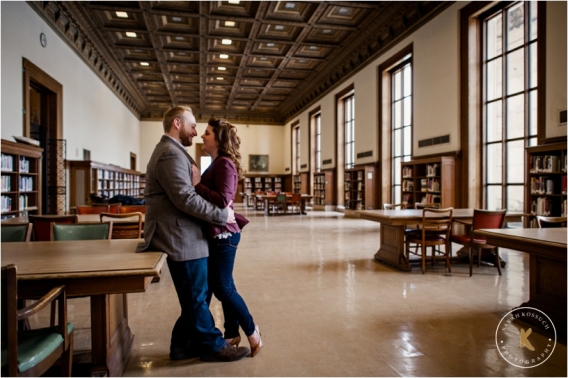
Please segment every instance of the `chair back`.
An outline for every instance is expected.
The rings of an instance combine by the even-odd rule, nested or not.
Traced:
[[[32,223],[21,223],[19,224],[3,224],[0,229],[1,229],[1,242],[28,242],[31,240],[32,228]]]
[[[80,205],[76,206],[76,213],[79,214],[99,214],[103,212],[109,212],[109,205],[99,205],[93,206]]]
[[[139,212],[143,214],[146,214],[146,205],[127,205],[125,206],[120,206],[119,211],[119,213],[123,214],[126,213],[130,213]]]
[[[113,220],[112,239],[137,239],[142,237],[143,225],[143,214],[139,212],[135,212],[131,213],[118,214],[106,213],[100,213],[100,219],[102,223],[105,219],[109,219]],[[138,220],[135,221],[122,221],[128,218],[133,218]]]
[[[423,209],[427,208],[440,209],[440,207],[441,207],[439,203],[418,203],[418,202],[414,204],[415,209]]]
[[[384,203],[383,205],[383,209],[386,210],[393,210],[398,209],[402,210],[406,209],[406,205],[401,203],[402,204],[396,204]]]
[[[490,210],[474,209],[472,228],[472,230],[485,229],[498,229],[503,227],[505,217],[507,209],[497,210]]]
[[[51,223],[77,223],[78,219],[77,215],[28,215],[29,222],[33,224],[32,239],[34,241],[51,241]]]
[[[446,240],[449,240],[451,229],[452,223],[453,207],[440,209],[432,208],[424,208],[423,210],[422,221],[421,225],[423,238],[430,232],[434,232],[438,235],[445,235]]]
[[[275,198],[276,203],[279,203],[286,202],[286,194],[276,194],[276,200]]]
[[[101,240],[110,239],[112,234],[113,224],[112,222],[106,222],[102,223],[84,223],[64,224],[52,223],[52,241],[94,240]]]
[[[553,217],[541,216],[537,216],[536,219],[537,219],[538,227],[541,228],[558,228],[567,227],[567,217]]]
[[[107,206],[107,210],[109,210],[105,212],[117,214],[120,212],[121,203],[94,203],[93,206]]]

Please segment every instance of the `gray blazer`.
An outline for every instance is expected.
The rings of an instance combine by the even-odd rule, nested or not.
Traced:
[[[191,166],[194,162],[183,147],[169,136],[164,135],[154,150],[147,167],[146,176],[145,198],[147,210],[145,217],[144,232],[145,242],[138,245],[137,252],[142,252],[148,249],[162,251],[168,254],[169,258],[175,261],[184,261],[197,259],[209,256],[207,241],[202,232],[201,221],[224,227],[228,215],[226,209],[222,209],[205,200],[196,193],[191,181]]]

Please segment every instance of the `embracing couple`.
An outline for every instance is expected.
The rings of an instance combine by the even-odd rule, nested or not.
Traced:
[[[145,241],[136,251],[157,250],[166,252],[168,266],[178,297],[182,312],[173,328],[170,347],[170,358],[174,360],[199,357],[204,361],[236,361],[248,355],[254,357],[262,347],[259,329],[255,323],[243,299],[236,289],[232,275],[237,247],[241,237],[241,230],[249,221],[242,216],[234,213],[232,201],[236,192],[238,179],[242,177],[244,172],[241,166],[240,143],[236,127],[222,119],[211,118],[203,136],[203,150],[212,157],[212,163],[202,176],[194,161],[184,148],[192,145],[192,138],[197,136],[196,120],[190,107],[176,105],[165,112],[163,122],[164,134],[154,150],[147,167],[145,195],[147,210],[145,217],[144,234]],[[212,294],[223,304],[225,334],[216,328],[209,306]],[[250,344],[250,348],[240,346],[239,326],[243,330]]]

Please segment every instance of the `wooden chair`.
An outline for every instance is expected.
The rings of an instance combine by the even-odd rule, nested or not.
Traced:
[[[112,222],[105,222],[103,223],[84,223],[64,224],[52,223],[51,240],[56,241],[89,240],[96,240],[111,239],[113,224]]]
[[[2,317],[2,330],[1,334],[2,352],[2,376],[42,376],[57,360],[61,360],[62,376],[71,377],[74,330],[72,324],[67,322],[67,307],[65,286],[56,286],[38,301],[25,308],[18,310],[17,305],[18,299],[17,276],[17,269],[15,264],[1,267]],[[58,304],[58,326],[31,330],[18,330],[18,321],[25,320],[34,315],[51,303],[55,303],[56,299]]]
[[[540,216],[536,216],[537,222],[539,228],[556,228],[567,227],[567,217],[556,217]]]
[[[109,205],[103,205],[91,206],[83,205],[80,205],[76,206],[76,213],[80,215],[83,214],[99,214],[103,212],[109,212]]]
[[[451,250],[451,231],[453,207],[441,209],[427,208],[423,209],[422,221],[420,224],[420,230],[407,236],[405,241],[407,258],[409,261],[410,247],[410,243],[417,244],[420,248],[422,260],[422,273],[425,274],[427,249],[428,245],[432,247],[432,265],[434,265],[435,259],[435,246],[445,245],[445,254],[446,267],[451,274],[450,256]],[[418,248],[416,248],[416,253],[418,252]]]
[[[28,215],[29,222],[33,224],[32,239],[34,241],[51,241],[51,223],[77,223],[78,219],[77,215]]]
[[[146,214],[146,205],[128,205],[124,206],[124,205],[119,207],[119,213],[123,214],[126,213],[130,213],[139,212],[143,214]]]
[[[117,214],[107,213],[101,213],[100,218],[101,222],[104,222],[105,218],[115,220],[130,218],[137,218],[137,221],[119,221],[113,222],[112,239],[136,239],[142,237],[143,228],[142,217],[143,219],[143,214],[139,212],[132,213]]]
[[[286,202],[287,197],[286,194],[276,194],[276,197],[273,202],[269,203],[270,208],[273,213],[275,214],[282,213],[286,213],[287,211],[287,200]]]
[[[501,275],[499,251],[497,246],[487,244],[485,237],[474,236],[474,231],[480,229],[499,229],[503,227],[506,213],[506,209],[493,211],[489,210],[474,209],[473,221],[470,235],[452,235],[451,239],[453,243],[460,244],[469,247],[469,264],[470,276],[472,276],[473,256],[473,250],[478,249],[477,264],[479,268],[480,264],[482,250],[492,250],[495,256],[495,264],[497,267],[499,275]]]
[[[294,213],[298,214],[301,213],[301,205],[302,195],[299,193],[292,193],[290,198],[286,197],[286,211],[290,210],[292,212],[290,213]]]
[[[19,224],[3,224],[1,227],[1,242],[28,242],[31,240],[32,228],[32,223],[21,223]]]

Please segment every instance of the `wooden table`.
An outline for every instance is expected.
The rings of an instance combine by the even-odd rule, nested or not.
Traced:
[[[488,244],[519,251],[529,253],[530,259],[529,277],[530,281],[530,292],[529,301],[522,304],[518,307],[532,307],[541,310],[551,318],[559,334],[566,336],[567,300],[567,228],[533,228],[529,229],[484,229],[475,231],[475,234],[486,238]]]
[[[405,254],[404,233],[406,226],[421,223],[423,210],[407,209],[405,210],[357,210],[356,212],[362,218],[380,223],[380,245],[379,249],[374,256],[376,260],[405,271],[411,271],[411,266]],[[453,219],[473,219],[473,209],[453,209]],[[523,213],[510,212],[506,214],[506,221],[517,221],[522,219]]]
[[[105,373],[111,376],[121,376],[128,360],[134,337],[128,325],[127,300],[126,293],[145,292],[153,277],[157,276],[167,256],[160,252],[135,253],[135,249],[141,238],[132,240],[105,240],[15,243],[2,243],[2,265],[15,264],[18,270],[18,294],[20,298],[39,298],[56,285],[66,285],[67,297],[78,297],[87,296],[91,297],[92,373],[98,374]]]
[[[81,214],[77,216],[79,222],[94,223],[100,223],[100,214]],[[19,217],[4,219],[0,222],[3,224],[28,223],[29,221],[28,217],[24,215]],[[120,223],[122,222],[126,223],[131,222],[138,222],[137,217],[129,217],[127,218],[105,218],[106,221],[111,221],[114,223]],[[144,222],[145,218],[145,214],[142,214],[142,221]]]
[[[276,199],[277,195],[267,194],[257,194],[255,198],[264,200],[264,215],[267,215],[266,216],[270,215],[269,207],[269,203],[270,201],[274,201]],[[300,214],[305,215],[307,214],[305,210],[306,206],[306,202],[307,200],[311,200],[313,196],[311,195],[305,194],[301,194],[300,210]],[[291,194],[287,194],[287,199],[289,199],[293,196]]]

